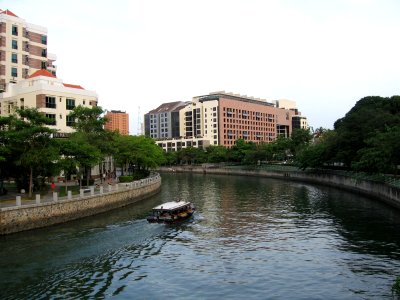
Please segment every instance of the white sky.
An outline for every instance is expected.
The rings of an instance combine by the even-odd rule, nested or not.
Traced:
[[[48,51],[57,55],[57,76],[66,83],[79,84],[98,93],[100,106],[104,109],[123,110],[130,114],[130,134],[136,134],[138,129],[139,106],[141,123],[144,114],[165,102],[176,101],[189,101],[192,97],[222,90],[269,100],[288,99],[296,101],[299,109],[313,127],[333,128],[333,123],[344,115],[365,95],[387,96],[400,95],[400,0],[223,0],[145,0],[139,1],[119,0],[115,1],[97,0],[0,0],[0,8],[10,10],[28,22],[46,27],[48,31]]]

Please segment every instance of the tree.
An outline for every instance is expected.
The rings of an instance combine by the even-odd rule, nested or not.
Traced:
[[[206,151],[207,157],[207,161],[211,163],[217,163],[224,162],[228,159],[227,154],[228,152],[226,147],[220,145],[216,146],[212,145],[208,147],[207,147]]]
[[[86,175],[86,185],[89,185],[89,180],[91,173],[91,168],[98,164],[103,160],[105,156],[110,154],[113,152],[112,147],[113,133],[105,131],[104,127],[107,120],[102,116],[104,112],[101,107],[88,107],[78,106],[70,113],[70,117],[75,119],[73,127],[76,131],[70,137],[74,143],[80,143],[80,145],[77,149],[79,150],[76,159]]]
[[[311,168],[316,168],[325,167],[333,164],[336,151],[337,144],[336,140],[337,136],[336,132],[332,130],[325,130],[323,134],[320,134],[318,138],[311,144],[301,149],[298,153],[295,158],[295,163],[298,167],[302,169]]]
[[[400,163],[400,125],[398,126],[389,127],[383,132],[378,132],[366,141],[367,146],[359,150],[359,160],[353,163],[352,167],[359,171],[375,172],[384,173],[388,172],[392,173],[397,172],[397,167]]]
[[[363,154],[360,150],[369,146],[368,141],[375,135],[383,132],[387,129],[400,124],[400,96],[394,96],[390,98],[386,98],[375,96],[373,97],[366,97],[359,100],[353,108],[346,114],[344,118],[337,120],[334,125],[335,130],[337,133],[337,141],[338,145],[336,155],[336,160],[344,163],[349,167],[359,160]]]
[[[10,119],[7,131],[9,149],[12,151],[14,161],[16,165],[27,169],[29,180],[28,188],[30,197],[32,196],[33,182],[34,176],[40,174],[44,175],[49,172],[52,173],[56,161],[59,155],[52,136],[57,131],[46,127],[52,122],[45,115],[41,113],[35,108],[28,108],[24,109],[18,109],[16,112],[22,119],[14,117]]]
[[[294,129],[291,134],[289,148],[291,153],[295,156],[303,148],[307,146],[310,142],[312,138],[312,135],[309,129]]]

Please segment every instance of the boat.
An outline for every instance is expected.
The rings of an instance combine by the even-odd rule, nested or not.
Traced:
[[[167,202],[157,206],[152,209],[150,214],[147,218],[147,221],[151,223],[171,223],[187,219],[191,217],[195,211],[195,207],[193,203],[179,200],[180,201],[175,201]]]

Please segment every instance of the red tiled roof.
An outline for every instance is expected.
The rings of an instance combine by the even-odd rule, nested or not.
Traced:
[[[34,73],[27,78],[31,78],[41,76],[43,76],[55,78],[57,77],[48,71],[44,69],[40,69],[42,70],[39,70]]]
[[[9,15],[14,17],[18,17],[18,16],[14,14],[14,13],[7,9],[3,11],[3,10],[0,9],[0,13],[3,14]]]
[[[64,83],[63,85],[66,87],[74,88],[79,89],[85,89],[79,85],[69,84]]]

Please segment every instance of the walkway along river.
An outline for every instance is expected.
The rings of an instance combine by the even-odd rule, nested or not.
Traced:
[[[162,173],[161,191],[145,200],[101,214],[53,226],[0,237],[0,291],[1,299],[248,299],[392,299],[391,286],[400,272],[400,212],[382,203],[357,194],[326,186],[260,177],[183,173]],[[191,221],[173,225],[149,224],[145,217],[153,206],[178,198],[192,200],[198,208]]]
[[[58,198],[55,192],[51,201],[42,202],[37,196],[35,203],[27,205],[21,205],[21,200],[17,196],[16,206],[0,208],[0,234],[7,234],[61,223],[89,216],[107,211],[127,205],[151,196],[159,192],[161,185],[161,178],[158,173],[154,173],[148,178],[133,182],[113,185],[109,185],[105,191],[102,185],[96,193],[93,185],[86,194],[84,190],[80,190],[80,195],[72,196],[70,192],[67,197],[62,198]]]

